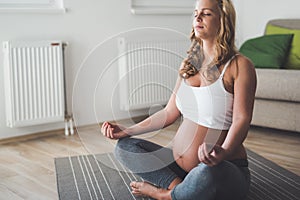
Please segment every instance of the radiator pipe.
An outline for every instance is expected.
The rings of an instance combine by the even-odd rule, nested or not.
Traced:
[[[69,132],[72,136],[74,134],[73,119],[73,118],[72,114],[69,115],[68,111],[67,96],[66,79],[65,59],[65,49],[67,45],[67,43],[62,43],[63,55],[63,69],[64,93],[65,112],[65,135],[68,136],[69,134]],[[69,126],[70,127],[70,133],[69,131]]]

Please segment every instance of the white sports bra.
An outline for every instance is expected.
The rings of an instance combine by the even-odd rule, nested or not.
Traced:
[[[227,92],[224,86],[223,81],[223,77],[227,67],[231,61],[235,56],[233,56],[225,65],[219,78],[213,83],[207,86],[196,87],[188,85],[184,80],[181,83],[176,95],[176,105],[184,117],[202,126],[214,129],[223,130],[228,130],[232,123],[233,101],[233,94]]]

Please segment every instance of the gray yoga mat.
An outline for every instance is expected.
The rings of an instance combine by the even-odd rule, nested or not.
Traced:
[[[70,157],[58,158],[55,159],[55,163],[57,178],[57,183],[59,198],[61,200],[79,199],[83,200],[88,199],[120,200],[149,199],[149,198],[134,197],[131,193],[129,183],[133,180],[141,181],[141,178],[129,172],[124,172],[124,168],[120,164],[114,157],[113,154],[100,154],[96,155],[83,155]],[[248,151],[249,166],[251,173],[251,185],[247,200],[300,200],[300,177],[296,175],[268,160],[249,150]]]

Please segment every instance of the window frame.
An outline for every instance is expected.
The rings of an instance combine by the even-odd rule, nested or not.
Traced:
[[[63,0],[0,0],[0,12],[3,13],[65,13],[66,11],[65,6],[64,8]]]
[[[131,12],[138,15],[141,14],[165,14],[163,15],[173,14],[192,15],[194,7],[195,1],[196,0],[131,0]]]

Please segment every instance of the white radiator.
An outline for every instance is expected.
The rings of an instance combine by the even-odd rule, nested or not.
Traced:
[[[16,42],[8,41],[3,43],[4,57],[4,73],[7,126],[12,127],[20,127],[56,122],[63,122],[65,118],[64,84],[63,51],[63,44],[59,41],[46,41],[24,42]]]
[[[167,102],[174,88],[178,74],[178,70],[183,59],[186,55],[186,51],[188,50],[189,42],[188,40],[177,40],[165,38],[149,39],[123,38],[119,38],[118,42],[119,56],[119,77],[120,99],[120,108],[123,110],[133,110],[137,109],[148,108],[154,105],[165,105]]]

